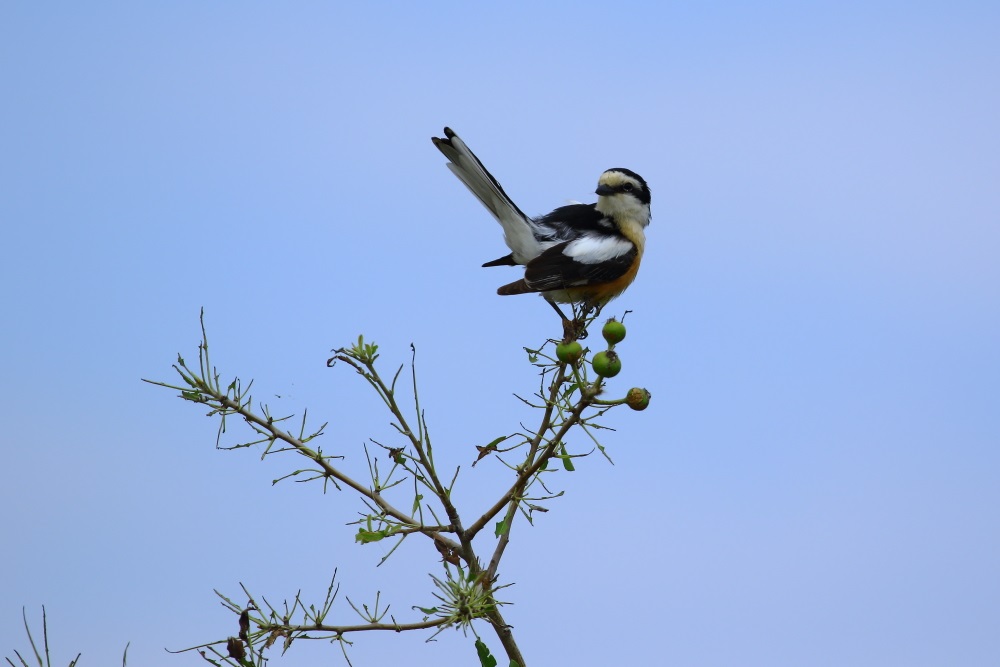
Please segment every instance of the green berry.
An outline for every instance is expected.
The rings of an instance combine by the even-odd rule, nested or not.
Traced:
[[[610,351],[601,351],[594,355],[592,363],[595,372],[601,377],[610,378],[616,376],[621,370],[621,361],[616,352]]]
[[[573,364],[577,363],[583,354],[583,350],[581,344],[575,341],[559,343],[556,347],[556,355],[560,362]]]
[[[623,323],[622,323],[612,318],[607,321],[602,330],[602,334],[609,345],[614,345],[619,343],[626,337],[626,329]]]
[[[626,403],[632,410],[641,411],[647,408],[649,404],[651,396],[650,392],[644,388],[634,387],[628,391],[626,398]]]

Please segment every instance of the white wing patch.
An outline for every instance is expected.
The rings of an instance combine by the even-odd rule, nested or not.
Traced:
[[[563,254],[582,264],[597,264],[614,259],[631,251],[635,247],[628,239],[591,234],[585,234],[567,245],[563,250]]]

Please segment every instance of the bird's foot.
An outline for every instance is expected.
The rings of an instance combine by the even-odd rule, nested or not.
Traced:
[[[586,321],[581,318],[568,319],[564,318],[562,320],[564,335],[564,341],[568,342],[585,339],[588,335],[586,327]]]

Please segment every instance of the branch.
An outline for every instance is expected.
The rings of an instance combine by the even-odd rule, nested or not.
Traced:
[[[358,625],[346,625],[342,626],[321,624],[317,625],[311,625],[283,626],[279,625],[267,626],[262,626],[262,630],[273,631],[277,629],[282,629],[291,632],[304,632],[308,631],[325,632],[341,635],[355,632],[378,631],[389,631],[400,632],[414,630],[420,630],[438,627],[446,623],[448,619],[436,619],[427,621],[405,624],[395,624],[377,623]]]
[[[315,624],[294,625],[286,624],[258,624],[259,629],[249,637],[251,645],[267,635],[266,647],[271,645],[280,637],[284,637],[287,645],[294,639],[330,640],[338,641],[346,634],[373,631],[388,631],[399,632],[430,629],[447,625],[448,619],[439,619],[403,624],[374,623],[358,625],[337,625]],[[200,649],[226,645],[230,642],[231,638],[224,639],[174,651],[165,649],[168,653],[177,654]],[[322,633],[324,636],[310,636],[307,632]]]
[[[302,441],[274,425],[272,421],[263,419],[226,395],[212,391],[211,396],[232,413],[238,414],[249,423],[263,429],[274,439],[280,440],[293,446],[303,455],[312,460],[322,468],[324,474],[348,486],[373,502],[388,515],[411,527],[417,531],[422,532],[439,542],[453,548],[457,548],[458,544],[439,533],[438,526],[428,527],[423,526],[409,515],[393,506],[379,494],[362,485],[333,466],[323,457],[307,446]]]
[[[461,518],[457,509],[451,501],[449,490],[445,487],[438,476],[431,452],[429,435],[420,408],[416,379],[415,362],[415,348],[411,345],[414,357],[411,363],[412,369],[414,398],[417,414],[418,430],[415,434],[395,399],[394,387],[386,384],[375,367],[375,354],[366,354],[359,340],[359,345],[351,349],[341,348],[335,351],[335,355],[331,360],[341,361],[351,366],[372,385],[397,421],[397,430],[407,438],[417,455],[416,462],[424,472],[435,495],[441,503],[455,532],[459,537],[460,546],[453,542],[443,543],[458,550],[469,567],[473,572],[478,573],[480,569],[472,543],[473,534],[466,539],[463,532]]]
[[[513,637],[511,626],[507,624],[498,609],[493,609],[487,616],[503,646],[512,665],[515,664],[522,667],[526,664],[523,656]]]
[[[279,427],[288,417],[273,417],[265,403],[255,414],[249,392],[252,382],[243,388],[238,378],[225,388],[210,361],[203,317],[198,371],[191,370],[179,356],[174,368],[184,381],[178,385],[145,381],[179,391],[182,399],[209,406],[209,416],[221,416],[219,439],[225,430],[227,416],[238,416],[260,437],[227,449],[264,444],[264,456],[281,451],[294,451],[318,465],[290,473],[331,482],[339,491],[341,483],[357,492],[368,511],[359,521],[357,540],[365,544],[391,537],[399,538],[382,562],[413,532],[430,536],[441,555],[446,577],[431,577],[439,591],[432,593],[439,602],[432,608],[412,607],[425,613],[424,620],[412,623],[383,622],[390,607],[381,608],[378,594],[373,608],[348,601],[363,623],[351,625],[332,625],[325,622],[340,588],[332,580],[323,605],[304,605],[298,596],[280,612],[261,597],[269,612],[262,612],[244,586],[249,602],[242,608],[221,594],[225,605],[240,616],[239,636],[177,651],[201,650],[202,657],[216,665],[206,652],[246,665],[244,649],[260,654],[282,639],[286,650],[295,639],[323,639],[340,642],[342,650],[351,643],[344,635],[360,632],[434,630],[430,640],[449,626],[466,630],[484,619],[493,627],[513,665],[526,663],[501,612],[497,592],[512,583],[498,584],[497,572],[519,509],[531,523],[533,511],[548,511],[532,504],[536,483],[552,496],[542,475],[553,458],[561,458],[566,469],[572,471],[571,457],[588,455],[568,453],[565,439],[578,426],[605,453],[590,429],[603,428],[595,421],[616,405],[626,404],[639,411],[649,403],[649,392],[634,388],[625,399],[599,400],[606,379],[621,370],[607,365],[607,360],[618,361],[613,348],[625,335],[609,334],[610,320],[602,332],[609,345],[589,363],[576,337],[598,314],[577,317],[553,356],[538,350],[526,349],[531,363],[541,369],[539,385],[529,405],[543,412],[537,431],[523,426],[517,446],[497,451],[498,438],[481,450],[477,462],[487,454],[519,449],[525,455],[518,466],[498,455],[498,461],[516,473],[514,483],[467,529],[451,497],[459,468],[446,486],[437,470],[427,423],[418,394],[414,347],[411,361],[414,415],[400,408],[395,392],[403,364],[387,383],[375,368],[378,346],[359,337],[356,345],[334,350],[328,366],[342,360],[370,383],[392,415],[391,425],[404,437],[398,448],[371,441],[388,452],[391,468],[383,475],[380,458],[367,455],[371,485],[363,485],[332,464],[338,457],[308,446],[324,430],[325,424],[313,433],[306,432],[304,415],[298,436]],[[502,513],[497,542],[485,567],[478,559],[472,543],[482,530]],[[395,507],[381,494],[403,482],[406,475],[413,478],[413,508],[408,513]],[[424,501],[420,491],[438,499],[438,503]],[[251,619],[258,629],[250,633],[251,609],[259,612]],[[591,364],[597,378],[588,377]],[[442,507],[448,518],[438,518]],[[224,645],[229,658],[217,648]]]
[[[591,405],[596,395],[600,392],[602,380],[598,379],[591,390],[581,393],[581,397],[555,435],[542,450],[540,455],[535,458],[543,440],[545,432],[552,428],[552,415],[557,403],[559,390],[566,379],[567,363],[560,363],[556,378],[551,385],[541,425],[530,442],[529,453],[513,485],[498,501],[467,529],[460,535],[460,539],[471,539],[480,531],[509,503],[518,499],[532,477],[544,467],[570,429],[579,423],[582,412]]]
[[[379,507],[381,511],[416,531],[427,535],[440,544],[452,549],[460,549],[459,543],[441,533],[446,532],[457,532],[454,526],[449,526],[447,531],[440,530],[440,526],[423,526],[421,522],[390,504],[381,494],[361,484],[330,464],[327,457],[307,446],[306,442],[314,437],[299,438],[276,426],[276,419],[270,416],[262,417],[249,410],[250,401],[239,387],[239,380],[234,380],[224,391],[219,380],[219,374],[211,367],[208,356],[208,344],[203,324],[203,341],[199,348],[199,373],[192,371],[180,356],[174,367],[188,387],[175,386],[162,382],[143,380],[148,383],[180,391],[183,399],[207,405],[213,409],[209,414],[221,413],[223,420],[220,433],[224,430],[226,416],[235,414],[239,416],[258,433],[265,436],[260,442],[269,442],[268,449],[276,441],[287,443],[299,453],[317,464],[321,469],[322,475],[350,487]]]

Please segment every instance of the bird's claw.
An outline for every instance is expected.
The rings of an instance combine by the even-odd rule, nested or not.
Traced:
[[[583,318],[567,319],[562,319],[564,334],[564,341],[568,341],[581,340],[587,338],[588,334],[586,327],[586,322]]]

